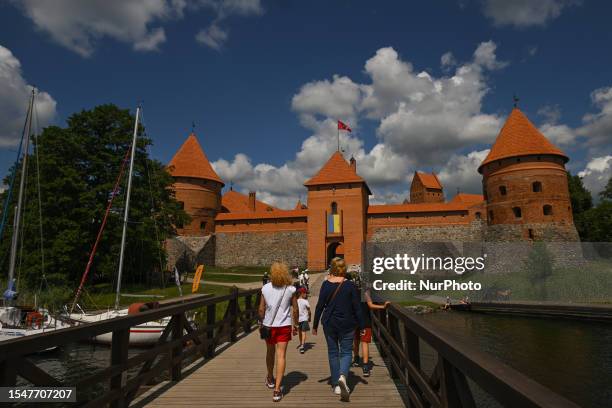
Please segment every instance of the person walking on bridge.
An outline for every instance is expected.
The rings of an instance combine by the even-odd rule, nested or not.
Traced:
[[[323,324],[328,350],[328,357],[331,375],[331,381],[333,392],[341,395],[341,401],[349,401],[350,395],[350,389],[347,383],[347,379],[351,363],[353,340],[356,326],[363,334],[365,324],[362,314],[359,295],[356,286],[345,278],[347,267],[345,261],[337,257],[331,260],[330,276],[321,286],[319,297],[315,312],[312,334],[317,335],[319,320]]]
[[[283,396],[281,387],[286,365],[286,355],[287,347],[292,335],[297,335],[298,315],[297,299],[295,295],[296,289],[292,284],[292,279],[289,273],[287,264],[276,262],[271,265],[270,272],[270,282],[262,286],[262,294],[258,312],[261,323],[260,334],[266,341],[266,357],[267,375],[265,381],[266,386],[273,390],[273,402],[279,402]],[[276,378],[274,378],[274,370],[276,360]]]

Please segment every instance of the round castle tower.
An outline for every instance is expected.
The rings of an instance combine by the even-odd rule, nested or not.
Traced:
[[[221,191],[224,184],[212,167],[200,145],[194,133],[191,133],[167,166],[175,181],[173,186],[177,201],[181,202],[185,210],[193,220],[187,225],[177,226],[178,234],[184,236],[204,236],[215,232],[215,218],[221,208]]]
[[[506,121],[489,153],[477,170],[483,175],[483,193],[486,199],[489,238],[494,240],[537,239],[557,241],[577,241],[578,237],[574,226],[565,165],[569,158],[542,134],[516,106]]]

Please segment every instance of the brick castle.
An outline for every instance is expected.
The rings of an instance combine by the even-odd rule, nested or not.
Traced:
[[[435,174],[415,172],[410,189],[410,197],[400,204],[371,205],[368,200],[371,193],[366,180],[360,177],[355,159],[346,160],[337,150],[315,175],[304,183],[307,193],[306,204],[298,200],[294,210],[283,210],[258,200],[254,191],[246,195],[230,189],[222,194],[224,183],[215,172],[194,134],[190,134],[167,167],[175,180],[174,188],[177,199],[192,218],[191,224],[177,226],[179,236],[167,242],[170,265],[186,262],[185,267],[190,269],[194,263],[215,264],[219,266],[248,265],[268,265],[275,260],[283,260],[290,265],[308,266],[311,270],[325,269],[332,257],[343,256],[349,264],[362,264],[363,246],[366,242],[515,241],[541,239],[552,241],[579,241],[573,222],[565,165],[569,157],[546,139],[518,108],[514,108],[507,119],[489,153],[478,169],[482,177],[483,195],[458,193],[450,202],[445,200],[443,187]]]

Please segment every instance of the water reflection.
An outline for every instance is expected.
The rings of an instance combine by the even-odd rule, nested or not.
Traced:
[[[459,312],[440,312],[423,316],[423,319],[430,321],[451,336],[490,354],[549,388],[584,407],[612,407],[612,327],[608,324],[556,319],[546,319]]]

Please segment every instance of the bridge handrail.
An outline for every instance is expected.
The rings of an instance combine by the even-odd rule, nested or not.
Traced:
[[[392,376],[399,379],[406,388],[411,403],[418,407],[430,405],[434,407],[443,406],[476,407],[466,376],[503,405],[508,406],[535,407],[575,408],[579,406],[491,356],[451,337],[437,328],[431,323],[412,314],[400,305],[392,304],[385,310],[373,312],[372,321],[374,334],[380,346],[382,355],[390,361],[389,365]],[[429,344],[438,354],[438,362],[430,379],[421,369],[419,345],[419,338]]]
[[[74,384],[64,384],[28,360],[27,355],[55,347],[89,339],[102,334],[112,332],[111,357],[110,366],[79,380],[77,386],[87,387],[110,380],[110,388],[91,401],[77,389],[78,404],[86,406],[127,406],[136,395],[141,386],[166,370],[174,381],[180,380],[183,361],[192,356],[196,358],[213,358],[216,347],[225,339],[231,342],[237,341],[238,333],[251,331],[257,319],[257,309],[261,293],[260,289],[241,291],[232,287],[229,294],[217,296],[206,295],[196,296],[182,302],[139,313],[98,322],[88,323],[21,338],[0,342],[0,386],[14,386],[19,375],[35,386],[74,386]],[[156,345],[132,357],[128,357],[129,331],[131,327],[148,322],[155,321],[168,316],[172,317]],[[196,328],[188,323],[185,313],[201,308],[206,308],[206,324]],[[217,305],[227,302],[227,307],[222,319],[216,319]],[[127,378],[127,370],[143,363],[137,375]],[[244,299],[244,310],[240,308],[240,299]]]

